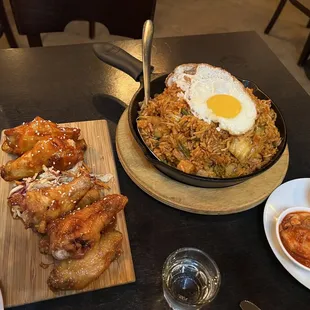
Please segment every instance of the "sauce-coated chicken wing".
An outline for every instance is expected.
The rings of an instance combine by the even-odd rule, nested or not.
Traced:
[[[117,231],[109,231],[103,234],[99,242],[95,244],[93,248],[81,259],[70,259],[61,261],[56,264],[49,277],[47,282],[52,291],[63,290],[77,290],[85,288],[90,283],[96,279],[108,268],[112,261],[119,256],[122,240],[122,234]]]
[[[32,228],[40,233],[46,233],[46,224],[74,209],[77,203],[89,190],[93,185],[93,184],[89,175],[81,175],[68,183],[53,187],[30,190],[25,193],[15,192],[9,198],[9,205],[13,208],[18,208],[22,218],[27,228],[31,227]]]
[[[75,164],[83,159],[86,148],[86,144],[84,140],[72,141],[74,140],[62,140],[58,138],[49,138],[51,139],[38,141],[32,149],[24,154],[20,157],[14,160],[9,161],[5,165],[1,167],[1,175],[4,180],[9,181],[17,180],[28,177],[32,177],[36,173],[43,171],[43,166],[49,167],[53,166],[55,169],[63,171],[72,168]]]
[[[88,205],[92,205],[91,204],[104,198],[105,195],[104,188],[100,186],[95,185],[90,189],[78,203],[76,207],[77,209],[81,209]]]
[[[128,200],[126,196],[115,194],[105,196],[103,199],[88,206],[80,210],[75,211],[62,218],[57,219],[49,224],[47,231],[49,238],[49,253],[53,255],[56,259],[61,260],[69,258],[80,258],[84,256],[87,251],[89,251],[100,238],[100,233],[126,205]]]
[[[104,198],[105,195],[104,188],[100,186],[96,185],[94,185],[82,198],[78,203],[75,208],[76,209],[81,209],[91,204]],[[42,254],[49,254],[49,237],[46,235],[41,238],[41,239],[39,243],[39,249]],[[105,227],[104,231],[108,230],[109,229],[115,229],[116,225],[116,218],[114,217],[107,227]]]
[[[77,128],[61,127],[54,123],[50,121],[45,120],[40,117],[37,117],[32,121],[16,127],[5,130],[4,133],[6,135],[6,139],[2,146],[2,150],[9,153],[20,155],[32,149],[37,142],[41,140],[45,140],[52,137],[56,137],[60,139],[70,139],[77,140],[81,130]]]

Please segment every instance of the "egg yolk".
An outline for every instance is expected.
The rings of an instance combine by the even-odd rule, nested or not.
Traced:
[[[217,116],[227,118],[233,118],[237,116],[240,113],[241,109],[241,102],[234,97],[226,94],[218,94],[211,97],[207,100],[207,104],[208,108],[212,110],[213,113]]]

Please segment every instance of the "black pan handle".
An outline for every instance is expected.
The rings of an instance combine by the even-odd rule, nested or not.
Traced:
[[[96,56],[102,61],[126,73],[130,76],[136,81],[140,81],[140,77],[142,76],[143,70],[142,62],[137,59],[122,49],[112,44],[106,42],[104,43],[93,44],[93,50]]]

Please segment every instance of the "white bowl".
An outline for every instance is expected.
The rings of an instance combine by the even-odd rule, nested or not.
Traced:
[[[310,208],[308,207],[292,207],[285,210],[281,213],[277,219],[276,228],[276,235],[279,243],[283,251],[288,257],[288,258],[300,267],[308,271],[310,271],[310,268],[302,264],[292,257],[286,249],[281,240],[280,235],[279,229],[280,225],[285,217],[287,215],[291,213],[298,212],[308,212],[310,215]]]

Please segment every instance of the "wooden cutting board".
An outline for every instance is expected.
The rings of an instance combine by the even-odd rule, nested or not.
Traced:
[[[265,172],[249,180],[234,186],[223,188],[202,188],[192,186],[178,182],[162,173],[158,170],[146,159],[137,143],[131,134],[128,122],[128,113],[126,109],[118,123],[116,138],[116,142],[117,152],[121,163],[124,169],[129,176],[141,189],[154,198],[163,203],[169,206],[188,212],[209,215],[217,215],[237,213],[247,210],[256,206],[263,202],[277,186],[281,184],[287,172],[289,160],[288,146],[277,163]]]
[[[46,269],[41,268],[39,263],[50,263],[52,259],[44,255],[40,254],[38,247],[39,237],[29,229],[25,230],[24,226],[21,220],[14,220],[11,215],[10,209],[7,205],[7,197],[12,185],[1,178],[0,185],[0,284],[4,300],[5,307],[13,306],[89,291],[129,283],[135,281],[135,276],[131,253],[124,212],[120,212],[117,217],[117,230],[121,231],[123,235],[123,240],[122,247],[123,253],[101,276],[82,291],[70,291],[57,293],[53,293],[47,286],[47,279],[52,268],[52,266]],[[111,144],[107,123],[104,119],[95,121],[80,122],[65,124],[67,126],[81,128],[81,135],[87,142],[88,148],[85,154],[85,161],[94,173],[102,174],[109,173],[113,174],[114,178],[108,183],[111,188],[107,193],[120,193],[118,179]],[[13,157],[0,150],[0,165],[5,163]],[[1,141],[1,145],[4,140],[4,136],[2,132]]]

